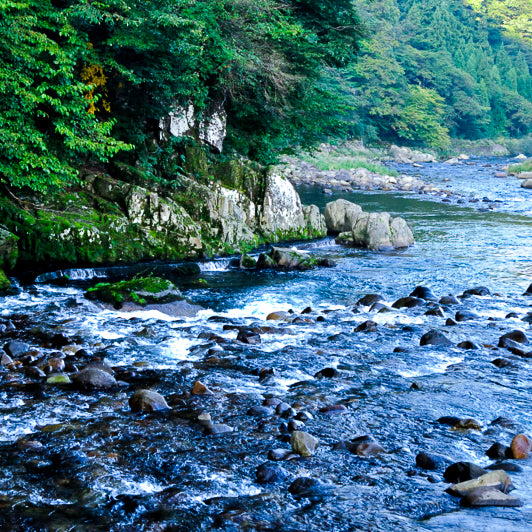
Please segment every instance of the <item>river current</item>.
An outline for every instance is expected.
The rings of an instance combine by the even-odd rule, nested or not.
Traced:
[[[336,260],[336,267],[299,272],[270,272],[236,269],[228,258],[199,265],[208,287],[194,285],[195,278],[173,277],[187,297],[206,308],[195,318],[172,318],[156,312],[123,312],[102,309],[83,297],[86,286],[106,278],[105,270],[71,270],[68,283],[57,284],[56,273],[22,285],[20,294],[0,299],[0,319],[9,326],[3,336],[27,342],[40,356],[62,351],[68,355],[81,348],[111,365],[121,386],[113,391],[83,393],[70,386],[53,385],[2,369],[0,388],[1,529],[9,530],[149,530],[278,530],[287,531],[410,530],[519,531],[532,528],[532,462],[515,460],[521,471],[510,473],[521,508],[464,509],[447,492],[442,470],[427,471],[415,466],[418,452],[438,453],[450,463],[460,461],[487,467],[494,462],[484,453],[495,442],[507,445],[518,432],[532,435],[530,359],[497,347],[500,336],[517,328],[532,338],[530,321],[522,321],[532,309],[532,296],[523,295],[532,281],[532,191],[520,188],[518,179],[494,177],[505,160],[478,159],[457,165],[428,164],[421,168],[398,165],[400,172],[416,173],[445,191],[434,195],[377,192],[324,194],[319,189],[300,187],[302,202],[324,205],[340,196],[361,205],[365,211],[386,211],[406,218],[417,241],[409,250],[380,252],[341,247],[332,239],[292,244],[297,250]],[[441,313],[426,314],[434,305],[378,311],[357,303],[365,294],[379,294],[388,306],[420,285],[428,287],[438,296],[461,295],[465,290],[483,285],[490,293],[459,298],[456,306],[441,306]],[[153,388],[165,396],[172,410],[158,414],[131,414],[127,398],[138,388]],[[294,426],[320,440],[314,455],[306,458],[291,456],[289,439]],[[339,443],[370,435],[385,451],[368,457],[354,454]],[[438,330],[453,342],[451,346],[420,346],[420,338],[429,330]],[[478,428],[458,430],[436,420],[446,416],[475,419]],[[248,345],[236,340],[239,327],[246,326],[260,333],[261,344]],[[197,416],[208,413],[221,428],[218,435],[207,432]],[[256,470],[263,464],[276,467],[273,482],[260,481]],[[475,313],[473,319],[446,326],[458,310]],[[299,491],[293,481],[304,476],[320,483]],[[189,392],[198,380],[212,393],[198,396]],[[271,460],[273,449],[285,449],[285,460]],[[292,417],[275,408],[280,401],[292,407]],[[274,311],[287,312],[281,321],[265,320]],[[368,320],[376,323],[366,331],[355,329]],[[468,339],[475,349],[457,347]]]

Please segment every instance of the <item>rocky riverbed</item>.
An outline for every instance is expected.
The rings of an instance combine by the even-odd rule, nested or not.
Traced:
[[[153,264],[56,272],[14,284],[19,293],[0,298],[2,424],[0,428],[2,528],[8,530],[306,530],[439,530],[443,529],[521,531],[532,524],[532,467],[528,455],[532,433],[531,401],[531,250],[528,243],[532,221],[526,212],[528,195],[516,200],[508,180],[485,176],[482,193],[501,202],[488,213],[456,203],[435,202],[431,196],[391,194],[343,195],[367,212],[386,212],[406,219],[417,242],[407,249],[378,251],[336,245],[333,238],[290,245],[288,252],[327,262],[331,267],[292,271],[241,267],[237,257],[193,265]],[[203,308],[193,316],[171,316],[137,302],[141,308],[105,308],[84,295],[89,287],[108,278],[150,276],[152,272],[170,278],[185,296]],[[461,194],[470,174],[476,167],[457,165],[453,185]],[[304,189],[303,199],[324,209],[331,197]],[[444,165],[425,179],[444,180]]]

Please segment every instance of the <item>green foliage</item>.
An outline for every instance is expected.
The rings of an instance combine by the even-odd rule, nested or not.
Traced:
[[[105,161],[127,145],[109,136],[114,120],[100,121],[87,112],[88,104],[86,97],[88,88],[77,76],[77,63],[88,43],[78,34],[62,11],[55,8],[50,0],[29,0],[22,2],[3,0],[0,4],[0,130],[0,182],[17,187],[27,186],[39,191],[77,180],[76,164],[89,158]]]
[[[516,175],[522,172],[532,172],[532,159],[527,160],[523,162],[523,163],[510,165],[509,169],[509,173],[512,174]]]
[[[393,142],[433,146],[441,149],[448,145],[448,136],[473,139],[502,135],[521,136],[532,131],[532,80],[530,73],[532,66],[532,49],[507,37],[484,16],[473,12],[459,0],[363,0],[357,4],[373,39],[363,45],[361,59],[343,72],[343,90],[355,98],[354,132],[369,140],[379,137]],[[503,8],[508,22],[525,15],[524,2],[512,2],[516,10],[510,11],[510,2],[484,2],[475,2],[480,7],[490,4],[490,9]],[[495,18],[489,11],[492,23]]]

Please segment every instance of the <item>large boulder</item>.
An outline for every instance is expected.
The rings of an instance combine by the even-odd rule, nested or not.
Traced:
[[[373,250],[381,250],[395,248],[404,248],[414,244],[414,238],[412,232],[404,219],[398,217],[393,219],[389,213],[364,213],[360,206],[342,199],[326,204],[325,217],[328,233],[339,234],[338,241],[345,244],[363,247]]]
[[[532,179],[524,179],[521,185],[522,188],[528,189],[532,189]]]
[[[329,233],[335,234],[350,231],[358,217],[362,214],[362,208],[358,205],[343,199],[339,199],[335,201],[327,203],[324,213],[326,226]]]

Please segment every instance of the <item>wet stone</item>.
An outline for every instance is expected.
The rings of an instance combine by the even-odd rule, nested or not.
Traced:
[[[382,296],[381,296],[377,294],[367,294],[361,298],[357,301],[356,305],[363,306],[370,306],[378,302],[383,300]]]
[[[420,340],[420,345],[423,346],[427,345],[448,346],[453,345],[451,341],[447,338],[440,332],[435,330],[431,330],[423,335]]]
[[[256,417],[271,417],[275,414],[275,410],[273,408],[265,406],[255,406],[250,408],[247,412],[248,415]]]
[[[354,332],[375,332],[378,328],[378,324],[375,322],[371,320],[367,320],[359,325],[354,329]]]
[[[511,347],[514,345],[510,342],[516,342],[519,344],[523,344],[528,345],[529,341],[526,335],[523,331],[519,330],[514,330],[501,336],[499,340],[498,347],[505,347],[509,346]]]
[[[465,310],[461,310],[456,312],[455,317],[455,321],[458,322],[462,322],[467,321],[476,320],[480,318],[480,315],[472,311]]]
[[[17,358],[23,355],[29,351],[30,347],[25,343],[18,341],[14,340],[9,342],[5,344],[3,348],[6,353],[13,358]]]
[[[298,454],[304,457],[309,457],[313,455],[315,451],[318,444],[319,440],[313,436],[305,432],[298,430],[293,431],[290,439],[290,443],[293,451]]]
[[[523,471],[521,467],[516,464],[509,462],[497,462],[486,467],[487,470],[500,470],[508,472],[514,472],[519,473]]]
[[[268,459],[274,461],[282,461],[291,460],[299,458],[299,456],[291,451],[286,449],[273,449],[268,452]]]
[[[320,413],[330,416],[335,415],[343,414],[347,413],[348,410],[346,406],[339,404],[335,405],[328,405],[323,407],[319,409]]]
[[[435,471],[443,470],[450,462],[448,458],[434,453],[420,452],[416,457],[416,465],[422,469],[426,470]]]
[[[232,433],[234,429],[230,426],[226,424],[222,424],[220,423],[218,424],[212,424],[212,426],[208,427],[205,432],[209,435],[214,435],[214,436]]]
[[[457,344],[457,347],[464,349],[471,350],[476,350],[480,349],[480,346],[472,341],[467,340],[461,342]]]
[[[315,502],[321,501],[325,497],[330,496],[334,491],[334,486],[325,483],[318,479],[307,477],[299,477],[292,482],[287,490],[296,498],[308,498],[310,501]]]
[[[397,309],[404,308],[412,308],[423,305],[426,303],[424,299],[408,296],[399,299],[393,303],[392,307]]]
[[[452,295],[447,295],[449,296],[444,296],[440,298],[439,302],[441,305],[448,306],[458,305],[461,303],[460,302],[456,297]]]
[[[433,291],[430,288],[422,286],[418,286],[411,292],[410,297],[420,298],[426,300],[433,301],[437,301],[437,298]]]
[[[70,384],[71,380],[69,376],[65,374],[51,374],[47,377],[46,384],[54,385],[69,384]]]
[[[191,393],[194,395],[212,395],[213,393],[206,385],[199,381],[195,381],[195,382],[192,388]]]
[[[170,408],[163,396],[154,390],[144,389],[136,390],[128,401],[130,407],[133,412],[152,412],[165,410]]]
[[[110,389],[116,386],[117,382],[114,377],[104,370],[97,368],[86,368],[71,376],[72,381],[82,389],[98,389],[105,390]]]
[[[486,452],[487,456],[492,459],[504,459],[508,457],[510,452],[510,448],[499,443],[494,443]]]
[[[237,340],[243,343],[251,345],[257,345],[261,343],[261,339],[260,334],[250,330],[240,330],[237,336]]]
[[[493,364],[497,367],[500,368],[512,367],[516,367],[516,364],[509,360],[504,358],[497,358],[490,362]]]
[[[435,307],[430,309],[425,312],[425,315],[428,316],[444,317],[444,312],[442,308],[440,307]]]
[[[466,462],[458,462],[447,467],[444,473],[444,479],[448,482],[455,484],[474,479],[486,474],[486,470],[472,463]]]
[[[287,427],[287,431],[290,432],[299,431],[303,429],[305,425],[306,424],[302,421],[294,419],[291,419],[288,423]]]
[[[448,326],[456,326],[457,324],[458,323],[451,318],[448,318],[446,321],[445,325]]]
[[[532,441],[524,434],[517,434],[512,440],[510,447],[510,456],[515,459],[524,459],[528,458],[530,453],[532,450]]]
[[[482,286],[478,286],[471,289],[466,290],[463,292],[463,296],[487,296],[491,295],[491,294],[490,290],[486,287]]]
[[[461,506],[474,508],[491,506],[502,507],[518,507],[522,506],[522,501],[515,497],[504,493],[494,488],[481,488],[479,489],[467,494],[460,502]]]
[[[447,491],[454,496],[464,496],[481,488],[491,488],[506,493],[512,490],[513,486],[510,478],[506,472],[501,470],[495,470],[487,473],[477,478],[455,484],[449,487]]]
[[[318,379],[325,378],[331,378],[338,377],[340,373],[339,372],[339,371],[334,368],[324,368],[316,373],[313,377]]]
[[[288,474],[283,468],[277,465],[273,465],[268,463],[264,463],[259,466],[256,471],[256,478],[257,482],[261,484],[272,483],[280,482],[287,478]]]

